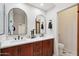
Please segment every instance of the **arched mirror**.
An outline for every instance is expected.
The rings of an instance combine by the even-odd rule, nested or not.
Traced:
[[[36,16],[35,23],[36,30],[36,34],[42,34],[42,37],[46,32],[46,23],[45,16],[41,15],[37,15],[39,16]]]
[[[13,35],[11,34],[15,35],[19,35],[17,34],[22,35],[28,34],[27,33],[27,16],[25,12],[21,9],[17,8],[13,8],[9,11],[8,16],[8,34]]]

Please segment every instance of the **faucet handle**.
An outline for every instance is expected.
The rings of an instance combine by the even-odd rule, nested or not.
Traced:
[[[23,39],[23,37],[20,38]]]
[[[16,40],[18,38],[13,38]]]

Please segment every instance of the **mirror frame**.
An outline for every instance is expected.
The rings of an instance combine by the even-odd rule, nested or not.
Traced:
[[[40,26],[38,27],[42,26],[41,25],[40,21],[42,20],[37,21],[37,17],[40,16],[44,17],[45,19],[44,18],[45,24],[44,28],[45,26],[45,31],[44,35],[46,32],[46,17],[43,15],[37,15],[35,19],[35,24],[36,34],[41,34],[41,28],[39,29],[39,33],[37,33],[37,24],[38,22]]]
[[[27,18],[28,20],[26,12],[22,9],[20,8],[18,8],[14,7],[16,8],[11,8],[8,13],[8,35],[21,35],[19,34],[9,34],[9,14],[11,10],[17,8],[15,9],[19,9],[22,10],[25,14],[26,17],[25,22],[27,26],[26,25],[26,30],[24,31],[26,31],[25,35],[26,35],[28,30],[27,31],[28,26],[27,28],[28,24],[27,20],[28,22]]]
[[[40,22],[38,21],[36,21],[36,34],[40,34]]]

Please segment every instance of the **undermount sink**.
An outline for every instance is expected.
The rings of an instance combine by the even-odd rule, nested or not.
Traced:
[[[15,42],[20,42],[24,41],[24,39],[20,40],[16,39],[18,40],[12,39],[10,40],[6,40],[2,41],[1,40],[2,44],[11,44]]]
[[[21,43],[23,43],[29,40],[25,39],[27,40],[22,39],[24,40],[17,40],[11,39],[13,40],[5,40],[0,42],[1,43],[1,47],[4,46],[5,47],[11,45],[15,45]]]

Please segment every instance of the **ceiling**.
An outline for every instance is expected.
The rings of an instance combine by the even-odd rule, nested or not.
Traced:
[[[28,5],[38,8],[44,11],[48,11],[55,7],[56,6],[52,3],[43,3],[45,4],[41,3],[28,3]]]

